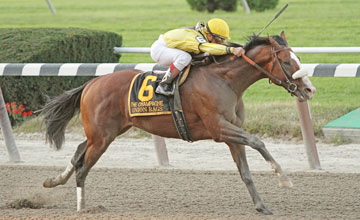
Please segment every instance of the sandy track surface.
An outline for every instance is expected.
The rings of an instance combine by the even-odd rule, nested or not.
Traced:
[[[86,180],[87,192],[87,209],[81,213],[76,213],[76,204],[75,181],[72,177],[67,185],[51,189],[42,188],[41,184],[45,177],[58,174],[62,169],[53,167],[11,166],[1,166],[1,172],[2,180],[0,184],[1,210],[0,208],[1,218],[8,219],[21,219],[25,218],[38,219],[150,219],[360,219],[359,185],[360,174],[305,173],[297,172],[289,174],[295,185],[292,189],[284,189],[277,187],[277,181],[273,174],[266,172],[255,172],[253,176],[259,192],[268,208],[273,212],[274,216],[264,216],[256,212],[246,189],[237,172],[229,171],[200,171],[178,170],[138,169],[104,168],[93,169]],[[31,201],[41,203],[44,208],[36,209],[15,209],[9,208],[4,204],[14,202],[18,198],[22,199],[27,198]]]
[[[173,169],[216,170],[237,170],[229,151],[227,145],[210,140],[198,141],[193,143],[189,143],[178,139],[166,139],[166,143],[168,151],[169,159]],[[137,139],[131,138],[117,138],[109,147],[94,167],[121,168],[154,168],[158,167],[158,163],[152,139],[150,138]],[[71,159],[76,150],[78,145],[85,139],[81,136],[67,134],[65,143],[61,150],[57,151],[49,147],[44,140],[44,134],[30,135],[32,134],[16,136],[16,144],[21,156],[22,163],[20,165],[58,166],[65,167]],[[317,145],[322,168],[322,172],[349,173],[360,173],[360,144],[349,144],[336,146],[319,142]],[[285,171],[293,172],[298,171],[310,171],[305,148],[303,142],[287,141],[281,140],[265,139],[264,142],[269,151]],[[258,152],[247,146],[247,156],[250,169],[256,171],[269,171],[270,167]],[[4,141],[0,138],[0,164],[8,164],[8,155]]]
[[[277,187],[277,179],[259,153],[251,149],[247,150],[250,167],[253,172],[254,181],[265,204],[275,215],[266,217],[256,212],[246,188],[237,171],[226,145],[207,141],[202,141],[191,144],[178,140],[167,140],[171,168],[162,168],[158,166],[151,139],[140,139],[122,138],[115,141],[89,174],[86,183],[87,209],[80,213],[76,213],[76,194],[74,177],[65,185],[50,189],[42,188],[42,182],[47,177],[59,174],[70,160],[82,138],[71,138],[61,151],[54,151],[41,140],[26,137],[18,139],[17,143],[23,162],[18,164],[7,163],[8,158],[4,142],[0,139],[0,219],[169,219],[360,219],[360,150],[356,144],[335,146],[317,143],[323,171],[309,171],[304,146],[300,143],[265,140],[268,149],[282,166],[294,183],[294,187],[289,190]],[[17,201],[26,200],[40,205],[40,209],[16,209],[9,207]]]

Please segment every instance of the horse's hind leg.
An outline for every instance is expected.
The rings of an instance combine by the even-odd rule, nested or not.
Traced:
[[[51,188],[60,185],[64,185],[68,180],[70,178],[74,171],[74,167],[72,163],[70,161],[66,168],[62,173],[55,177],[49,177],[43,182],[43,186],[47,188]]]
[[[262,213],[268,215],[273,213],[267,209],[266,209],[262,200],[258,194],[252,179],[250,171],[248,165],[246,157],[246,154],[244,145],[228,144],[229,147],[233,158],[237,166],[240,173],[241,177],[247,188],[251,196],[256,209],[258,211]]]
[[[63,185],[66,183],[73,173],[75,169],[74,164],[75,159],[79,156],[78,155],[82,153],[85,149],[87,141],[85,141],[79,145],[71,161],[67,166],[64,172],[55,177],[50,177],[46,179],[43,183],[43,186],[47,188],[51,188],[59,185]]]
[[[77,196],[77,210],[79,211],[85,208],[85,180],[88,173],[92,167],[106,150],[107,148],[114,139],[113,137],[104,137],[97,133],[98,137],[93,140],[88,140],[86,147],[81,153],[77,155],[76,159],[73,162],[75,168],[76,174]]]

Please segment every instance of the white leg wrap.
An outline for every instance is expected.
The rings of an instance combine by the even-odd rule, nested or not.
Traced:
[[[66,181],[68,180],[74,171],[74,167],[72,163],[70,161],[66,168],[64,172],[61,174],[60,175],[61,179],[64,179]]]
[[[84,187],[77,187],[77,211],[79,211],[85,208],[85,191]]]
[[[70,178],[74,171],[74,166],[70,163],[69,163],[64,172],[55,177],[52,177],[48,178],[44,181],[43,186],[49,188],[54,187],[61,184],[62,185],[64,185],[68,180]]]

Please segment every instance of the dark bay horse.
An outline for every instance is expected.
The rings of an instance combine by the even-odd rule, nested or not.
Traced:
[[[258,151],[270,165],[279,178],[279,186],[291,187],[292,183],[283,172],[280,166],[270,154],[261,140],[241,128],[244,121],[244,107],[242,96],[245,90],[251,85],[260,79],[268,77],[275,85],[281,86],[301,101],[311,98],[315,90],[305,72],[300,69],[300,61],[287,44],[285,34],[281,32],[281,36],[261,37],[252,37],[245,47],[246,53],[240,58],[235,58],[230,55],[225,55],[217,58],[217,62],[206,66],[193,67],[186,82],[180,88],[181,99],[185,116],[189,129],[194,140],[212,139],[217,142],[225,142],[230,149],[232,157],[249,192],[255,205],[256,210],[265,214],[272,214],[265,206],[255,187],[249,169],[244,148],[245,144]],[[115,138],[134,126],[153,134],[169,138],[179,138],[171,115],[166,115],[142,117],[130,117],[128,110],[128,96],[130,84],[134,76],[141,71],[137,70],[126,70],[96,78],[51,100],[44,106],[43,110],[47,139],[59,150],[63,144],[65,127],[74,114],[80,111],[87,140],[79,145],[71,161],[64,172],[55,177],[47,178],[44,182],[44,187],[54,187],[60,184],[65,184],[72,174],[76,171],[77,199],[77,210],[85,209],[85,196],[84,185],[87,174]]]

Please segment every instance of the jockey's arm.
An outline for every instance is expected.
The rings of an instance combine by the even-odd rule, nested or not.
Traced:
[[[200,45],[199,48],[201,52],[206,52],[213,55],[218,55],[233,54],[237,56],[241,56],[241,53],[245,50],[241,47],[229,47],[224,45],[212,43],[204,43]]]

